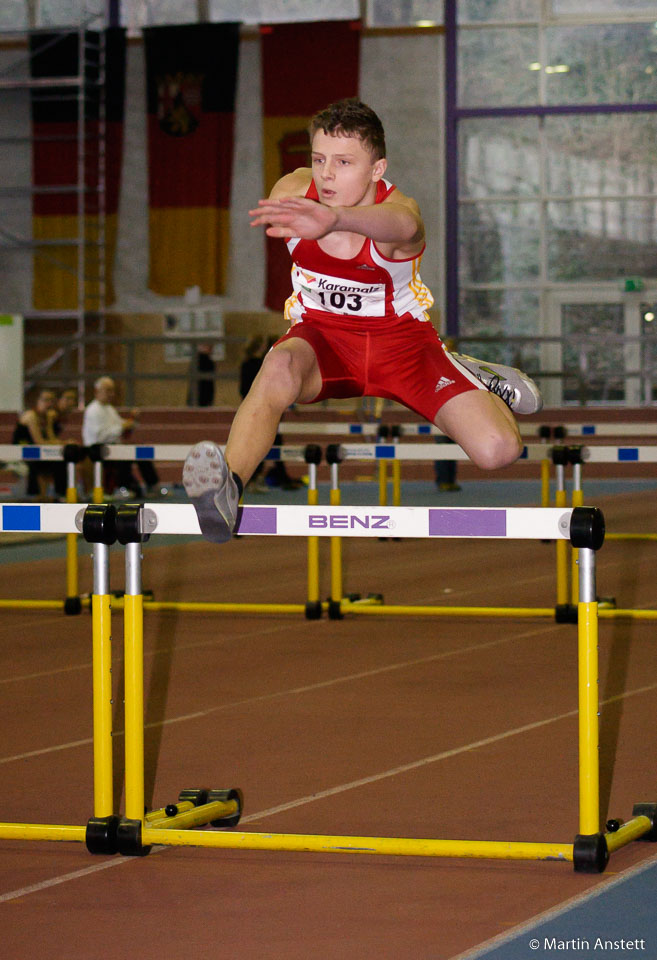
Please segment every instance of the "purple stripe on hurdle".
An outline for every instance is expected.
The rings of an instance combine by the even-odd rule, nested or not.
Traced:
[[[236,531],[241,534],[267,534],[271,535],[277,533],[277,511],[276,507],[244,507],[241,512]]]
[[[505,537],[507,532],[506,513],[505,509],[429,509],[429,536],[460,536]]]

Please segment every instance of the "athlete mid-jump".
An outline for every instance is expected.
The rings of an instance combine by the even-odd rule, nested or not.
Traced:
[[[434,298],[420,278],[419,265],[425,246],[425,231],[418,205],[387,180],[384,131],[377,114],[356,99],[334,102],[311,120],[312,169],[300,168],[279,180],[268,197],[250,212],[252,226],[265,226],[267,236],[285,238],[293,261],[292,290],[284,311],[291,328],[266,355],[260,371],[234,418],[224,455],[217,444],[206,440],[194,446],[186,458],[183,474],[185,488],[196,509],[203,536],[218,543],[229,539],[235,526],[239,500],[244,487],[272,445],[283,413],[293,403],[312,403],[328,398],[371,396],[394,399],[428,420],[462,447],[474,463],[484,469],[496,469],[514,462],[523,448],[513,412],[527,415],[540,409],[542,401],[535,383],[518,370],[447,352],[427,315]]]

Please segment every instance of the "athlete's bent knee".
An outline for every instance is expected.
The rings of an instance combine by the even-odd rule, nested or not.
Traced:
[[[286,406],[298,399],[303,383],[303,376],[296,359],[290,351],[283,349],[274,349],[266,355],[254,386],[257,382],[257,389],[263,391],[271,398],[278,397]]]
[[[511,464],[516,461],[522,452],[523,446],[521,439],[512,432],[493,433],[478,443],[476,449],[470,452],[470,458],[480,469],[493,470],[502,468]]]

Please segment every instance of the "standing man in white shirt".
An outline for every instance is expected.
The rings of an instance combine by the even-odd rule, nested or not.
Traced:
[[[82,442],[87,447],[96,444],[113,444],[120,443],[123,435],[135,425],[136,411],[131,411],[130,418],[123,418],[112,403],[115,397],[115,383],[110,376],[102,376],[94,383],[94,400],[85,408],[82,425]],[[118,487],[125,488],[136,496],[141,496],[141,490],[132,473],[132,463],[128,461],[112,461],[111,465],[115,472],[114,484]],[[157,473],[151,461],[140,461],[138,465],[147,489],[155,486],[159,483]]]

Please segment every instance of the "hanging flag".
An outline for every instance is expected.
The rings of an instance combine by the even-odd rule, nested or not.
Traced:
[[[77,309],[83,302],[85,311],[97,311],[114,301],[112,278],[115,250],[122,153],[125,86],[125,29],[111,27],[101,33],[94,31],[31,32],[29,40],[31,79],[49,81],[31,90],[33,186],[33,238],[36,243],[33,270],[33,305],[35,309]],[[79,69],[81,40],[84,44],[84,70]],[[83,277],[79,277],[79,265],[83,266]],[[51,82],[61,78],[63,85]]]
[[[358,95],[360,25],[359,21],[324,21],[274,25],[261,28],[263,92],[263,137],[265,196],[269,193],[279,178],[299,167],[310,166],[310,146],[307,131],[310,117],[333,101]],[[267,267],[266,304],[271,310],[282,311],[291,290],[289,255],[283,242],[276,238],[266,238]]]
[[[198,286],[204,295],[224,293],[229,241],[229,210],[234,134],[234,114],[238,57],[239,23],[207,23],[178,26],[155,27],[144,30],[147,75],[150,235],[149,288],[157,293],[170,296],[182,296],[187,288]]]

